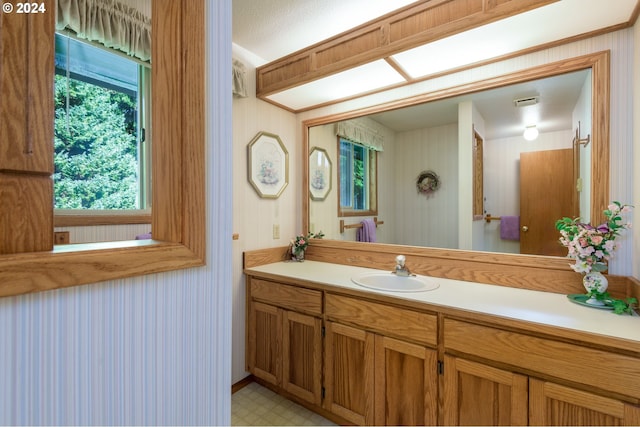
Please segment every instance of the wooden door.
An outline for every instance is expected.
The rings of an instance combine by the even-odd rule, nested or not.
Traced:
[[[530,382],[529,403],[529,421],[531,425],[578,426],[640,425],[640,407],[628,404],[621,401],[549,382],[531,378]]]
[[[372,425],[374,421],[374,334],[362,330],[329,321],[326,323],[325,352],[325,394],[324,407],[333,413],[357,425]]]
[[[555,227],[555,221],[565,216],[572,218],[578,216],[578,202],[577,193],[573,176],[573,166],[574,158],[573,149],[563,149],[520,153],[520,253],[556,256],[566,256],[566,249],[558,243],[559,235]]]
[[[289,311],[283,311],[283,336],[283,365],[282,370],[283,376],[282,385],[285,390],[313,404],[321,405],[322,345],[322,322],[320,318]]]
[[[437,425],[437,355],[436,351],[421,346],[382,336],[375,336],[375,425]]]
[[[528,380],[526,376],[459,358],[446,355],[444,361],[444,376],[443,419],[445,425],[527,425],[528,421],[527,409],[528,389]]]
[[[279,385],[281,377],[282,357],[282,310],[276,307],[253,301],[250,303],[248,333],[248,370],[255,376],[275,385]]]

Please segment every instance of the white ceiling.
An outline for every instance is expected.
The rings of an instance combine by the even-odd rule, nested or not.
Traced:
[[[413,57],[444,58],[441,63],[430,62],[427,73],[433,73],[479,61],[469,54],[482,51],[483,59],[524,49],[545,43],[628,22],[632,17],[638,0],[563,0],[543,7],[414,49],[416,56],[407,51],[392,57],[412,71],[417,65]],[[413,2],[409,0],[233,0],[233,43],[253,56],[253,66],[260,66],[376,18]],[[573,106],[585,78],[585,74],[576,74],[561,79],[522,85],[464,99],[472,99],[487,122],[497,122],[500,130],[487,130],[500,138],[517,125],[513,123],[522,112],[514,109],[512,100],[525,94],[536,93],[542,98],[537,108],[541,118],[566,117],[569,113],[564,106]],[[443,105],[448,103],[448,111],[452,110],[451,101],[441,102],[436,114],[434,105],[427,107],[430,111],[415,111],[413,115],[417,120],[409,121],[407,114],[389,113],[377,116],[377,120],[386,121],[389,127],[398,128],[402,122],[404,129],[417,126],[424,128],[428,117],[441,117],[441,121],[449,120],[441,113]],[[311,94],[311,84],[273,95],[271,99],[295,110],[329,101],[322,98],[323,92]],[[421,72],[416,69],[412,75],[416,76]]]

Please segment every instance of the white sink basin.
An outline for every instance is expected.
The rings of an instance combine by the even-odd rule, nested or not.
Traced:
[[[431,278],[423,276],[398,276],[390,272],[388,273],[365,273],[353,276],[351,280],[356,284],[367,288],[385,291],[398,292],[417,292],[435,290],[440,285]]]

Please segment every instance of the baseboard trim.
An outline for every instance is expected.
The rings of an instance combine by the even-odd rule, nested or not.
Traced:
[[[252,375],[248,375],[248,376],[233,384],[232,383],[231,392],[233,394],[255,381],[255,377]]]

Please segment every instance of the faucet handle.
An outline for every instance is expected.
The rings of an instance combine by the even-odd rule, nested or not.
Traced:
[[[397,255],[395,259],[397,265],[401,267],[405,267],[404,266],[406,260],[406,257],[403,255]]]

